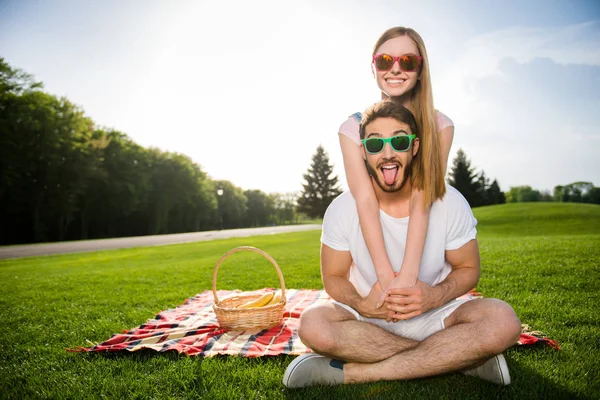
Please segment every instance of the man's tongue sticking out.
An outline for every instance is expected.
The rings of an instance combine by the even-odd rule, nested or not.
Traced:
[[[397,175],[398,171],[398,167],[397,165],[391,166],[392,165],[387,165],[382,167],[382,169],[384,180],[387,185],[392,186],[395,182]]]

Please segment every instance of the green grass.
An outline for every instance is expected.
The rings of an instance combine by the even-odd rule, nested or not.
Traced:
[[[514,383],[503,388],[458,374],[406,382],[392,382],[292,391],[282,386],[281,379],[291,357],[248,359],[236,357],[201,358],[151,352],[101,354],[69,353],[64,349],[105,340],[113,334],[140,324],[160,311],[181,304],[185,299],[211,287],[212,272],[219,257],[234,246],[251,245],[263,249],[277,259],[289,288],[322,288],[319,271],[319,231],[313,231],[159,247],[9,260],[0,260],[0,317],[0,398],[201,398],[205,399],[350,398],[600,398],[600,327],[599,297],[600,283],[600,207],[569,204],[512,204],[476,209],[482,260],[482,275],[478,288],[485,296],[501,298],[512,304],[522,321],[546,333],[562,345],[561,352],[546,348],[511,348],[506,352]],[[253,289],[278,286],[276,273],[268,261],[253,253],[239,253],[227,260],[220,269],[217,287],[223,289]]]
[[[600,206],[591,204],[563,203],[541,203],[516,203],[476,208],[474,212],[479,221],[480,235],[520,236],[577,235],[586,234],[598,234],[600,230]]]

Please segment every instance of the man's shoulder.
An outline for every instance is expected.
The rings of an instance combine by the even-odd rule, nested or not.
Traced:
[[[332,201],[328,207],[327,212],[331,213],[332,212],[338,212],[338,210],[343,210],[347,212],[348,211],[356,208],[356,203],[352,195],[348,189],[338,196]]]
[[[462,194],[454,187],[448,184],[446,184],[446,194],[449,198],[454,199],[460,199],[466,201],[466,200]]]
[[[355,204],[355,201],[350,191],[349,190],[345,190],[333,200],[331,204],[345,205],[348,204]]]
[[[446,220],[467,220],[474,218],[471,207],[465,197],[455,188],[449,185],[446,185],[446,193],[442,199],[432,205],[432,212],[435,206],[438,211],[436,211],[436,215],[445,215]]]
[[[463,195],[454,187],[446,184],[446,193],[441,201],[451,207],[460,207],[465,205],[469,206],[467,201]]]
[[[477,230],[476,231],[477,221],[472,211],[470,206],[464,196],[454,187],[447,185],[447,191],[443,201],[443,210],[445,221],[446,241],[445,250],[455,250],[461,248],[463,245],[476,238]]]
[[[358,214],[356,210],[356,202],[348,190],[334,199],[328,207],[323,218],[321,242],[334,250],[345,251],[349,251],[349,234],[353,225],[358,219]]]
[[[347,221],[345,223],[353,220],[353,216],[358,214],[356,203],[350,191],[345,191],[334,199],[330,204],[327,209],[324,216],[324,222],[327,220],[334,221],[338,221],[338,223],[342,220]]]

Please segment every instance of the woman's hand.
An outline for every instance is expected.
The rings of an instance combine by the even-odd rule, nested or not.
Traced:
[[[378,280],[373,286],[370,292],[367,297],[363,298],[358,304],[357,311],[362,315],[369,318],[379,318],[384,319],[387,317],[389,310],[385,307],[378,306],[377,302],[378,302],[380,298],[385,298],[386,296],[381,287]]]
[[[432,287],[418,280],[415,286],[411,287],[398,288],[387,290],[388,295],[385,299],[386,307],[389,313],[385,321],[396,320],[406,320],[422,314],[438,306],[439,300],[435,289]]]

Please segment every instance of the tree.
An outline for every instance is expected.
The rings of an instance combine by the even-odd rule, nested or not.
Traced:
[[[503,192],[502,192],[496,179],[493,180],[491,184],[489,179],[483,170],[477,175],[463,150],[459,149],[456,156],[453,160],[453,165],[449,174],[448,183],[459,191],[465,198],[472,207],[506,203],[506,199]]]
[[[248,211],[246,215],[245,226],[255,227],[266,226],[273,223],[275,219],[275,206],[273,198],[260,190],[247,190],[243,192],[247,199],[247,207]]]
[[[34,81],[33,76],[19,69],[13,68],[7,63],[5,61],[3,57],[0,57],[0,96],[3,96],[8,93],[19,95],[23,94],[25,92],[43,88],[43,83]]]
[[[162,152],[157,149],[153,149],[152,172],[151,182],[152,186],[149,197],[149,203],[152,216],[149,221],[149,233],[157,234],[186,231],[192,228],[184,228],[185,221],[193,221],[194,217],[188,214],[189,210],[194,208],[198,185],[197,166],[186,156],[178,153]]]
[[[274,204],[277,224],[281,225],[294,222],[297,218],[297,213],[296,213],[298,193],[292,192],[283,194],[277,193],[271,194]]]
[[[489,179],[485,176],[485,172],[483,170],[477,175],[475,183],[476,189],[476,194],[473,207],[487,205],[492,204],[488,196],[488,191],[490,186]]]
[[[37,184],[36,166],[43,163],[46,152],[35,152],[43,138],[41,132],[43,128],[41,121],[44,117],[45,104],[52,103],[54,99],[40,91],[41,83],[35,82],[32,76],[18,69],[13,68],[0,57],[0,222],[0,242],[7,243],[32,242],[36,230],[38,237],[43,237],[41,211],[35,209],[37,189],[44,186]],[[55,132],[49,132],[51,136]]]
[[[95,159],[96,154],[92,145],[92,140],[94,133],[94,125],[91,119],[85,117],[83,111],[69,102],[66,98],[61,98],[58,104],[55,123],[60,136],[60,144],[56,154],[60,157],[52,168],[56,170],[56,190],[49,193],[49,206],[56,211],[57,225],[57,240],[65,240],[70,225],[80,210],[80,200],[94,171]]]
[[[565,189],[564,186],[558,185],[554,187],[553,196],[553,200],[556,202],[564,202],[568,201],[568,194]]]
[[[554,201],[567,202],[578,202],[600,204],[599,191],[600,189],[596,187],[590,182],[579,181],[563,186],[559,185],[555,187],[553,195]]]
[[[174,180],[177,186],[175,190],[174,203],[169,213],[168,218],[167,231],[170,233],[196,231],[201,221],[206,220],[209,215],[204,211],[211,205],[210,199],[214,197],[214,191],[211,191],[210,196],[204,189],[204,181],[208,179],[205,173],[189,157],[179,154],[175,154],[172,158],[176,166]]]
[[[192,231],[207,230],[212,228],[212,223],[213,217],[217,211],[217,200],[215,195],[216,191],[214,185],[214,183],[202,169],[200,166],[194,165],[197,183],[195,187],[195,193],[193,197],[194,213]]]
[[[305,213],[312,218],[319,218],[323,217],[326,210],[329,205],[341,192],[338,186],[338,176],[331,176],[333,172],[333,168],[330,162],[327,154],[320,144],[312,158],[312,163],[304,177],[303,189],[298,199],[298,210]]]
[[[79,234],[75,238],[84,239],[90,238],[90,221],[93,215],[97,214],[98,210],[102,209],[106,205],[105,200],[107,196],[106,189],[107,188],[108,176],[104,167],[104,156],[106,147],[110,144],[110,140],[106,132],[101,129],[97,129],[93,134],[90,141],[91,151],[91,161],[89,178],[86,183],[84,192],[80,194],[79,205]]]
[[[515,187],[511,187],[510,190],[506,194],[506,203],[523,202],[538,202],[542,200],[542,195],[538,190],[534,190],[531,186],[519,186]]]
[[[78,201],[85,188],[93,162],[90,144],[93,132],[93,124],[79,109],[64,98],[60,99],[40,91],[24,91],[16,100],[17,106],[11,109],[10,120],[3,141],[3,153],[1,157],[8,167],[2,167],[2,174],[7,176],[7,185],[10,201],[16,203],[20,202],[27,207],[27,218],[30,222],[31,234],[28,241],[62,240],[78,209]]]
[[[504,194],[500,189],[499,185],[496,179],[495,178],[487,190],[487,194],[488,204],[492,205],[495,204],[502,204],[506,203],[505,195]]]
[[[586,197],[588,203],[596,204],[600,204],[600,188],[598,187],[592,187]]]
[[[467,158],[463,150],[459,149],[453,161],[453,164],[449,174],[448,183],[459,191],[465,198],[471,207],[474,207],[482,203],[478,187],[478,178],[474,172],[470,162]],[[485,176],[481,176],[485,180]]]
[[[223,192],[217,199],[219,208],[217,211],[221,213],[222,220],[224,229],[231,229],[243,227],[245,217],[248,211],[247,202],[247,198],[241,188],[234,186],[230,181],[215,181],[215,188],[221,188]],[[219,220],[217,214],[216,216],[217,225]]]
[[[540,191],[540,201],[543,202],[551,202],[553,201],[553,197],[549,190],[544,190]]]
[[[215,182],[186,155],[144,148],[117,130],[97,128],[81,109],[67,100],[41,91],[42,84],[34,81],[31,75],[11,67],[0,56],[0,244],[25,243],[71,239],[113,237],[204,230],[220,226],[220,215],[224,227],[233,228],[254,225],[267,225],[275,221],[290,222],[295,218],[295,198],[283,197],[275,207],[276,197],[257,191],[244,191],[227,181]]]

